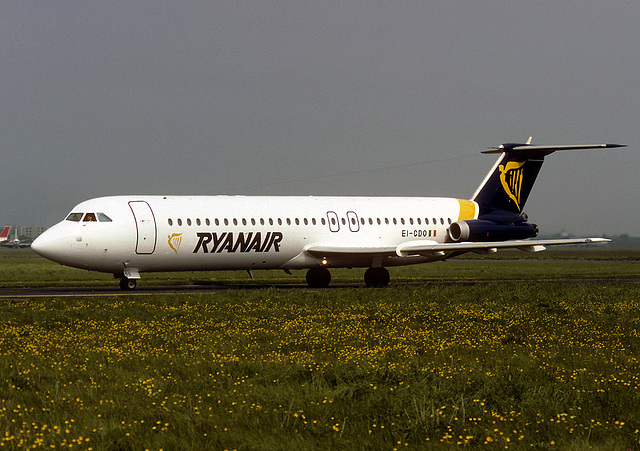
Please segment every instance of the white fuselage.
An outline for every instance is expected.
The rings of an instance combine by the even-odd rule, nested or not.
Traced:
[[[130,267],[142,272],[157,271],[247,269],[299,269],[322,265],[333,267],[357,267],[405,265],[441,259],[444,255],[404,257],[393,255],[373,258],[370,254],[354,255],[347,253],[326,259],[321,255],[305,251],[314,247],[377,249],[392,248],[411,241],[445,243],[449,226],[452,222],[477,218],[479,208],[475,202],[450,198],[251,196],[114,196],[88,200],[77,205],[67,219],[50,228],[33,243],[34,250],[47,258],[69,266],[117,274]]]
[[[559,150],[625,147],[615,144],[548,146],[531,146],[531,137],[526,144],[507,143],[486,152],[501,154],[471,200],[435,197],[322,197],[274,196],[117,196],[92,199],[78,204],[67,217],[38,237],[31,246],[35,252],[49,259],[69,266],[112,273],[120,278],[120,287],[125,290],[134,288],[141,272],[162,271],[243,269],[307,269],[306,280],[310,288],[329,286],[331,267],[367,267],[364,276],[365,285],[373,287],[385,286],[390,282],[387,266],[406,265],[440,260],[467,252],[493,253],[499,249],[514,248],[532,252],[544,250],[545,246],[602,242],[608,240],[599,238],[548,240],[528,240],[538,234],[537,225],[528,223],[521,213],[545,156]]]

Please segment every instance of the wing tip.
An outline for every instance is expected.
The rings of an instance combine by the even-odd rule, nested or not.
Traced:
[[[586,238],[585,240],[584,238],[584,243],[603,243],[610,242],[613,240],[606,238]]]

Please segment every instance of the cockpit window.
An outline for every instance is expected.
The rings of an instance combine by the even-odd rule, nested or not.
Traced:
[[[85,222],[112,222],[111,218],[105,214],[101,212],[95,213],[85,213],[73,212],[68,215],[66,219],[67,221],[80,222],[80,221]]]

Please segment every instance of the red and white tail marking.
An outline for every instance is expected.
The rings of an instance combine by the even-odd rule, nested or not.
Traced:
[[[1,233],[0,234],[0,241],[6,241],[8,238],[9,233],[10,229],[10,226],[5,226]]]

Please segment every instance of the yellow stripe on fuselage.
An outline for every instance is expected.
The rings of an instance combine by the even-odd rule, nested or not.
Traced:
[[[460,210],[458,220],[471,220],[476,218],[476,206],[475,202],[468,200],[458,199],[459,204],[460,206]]]

